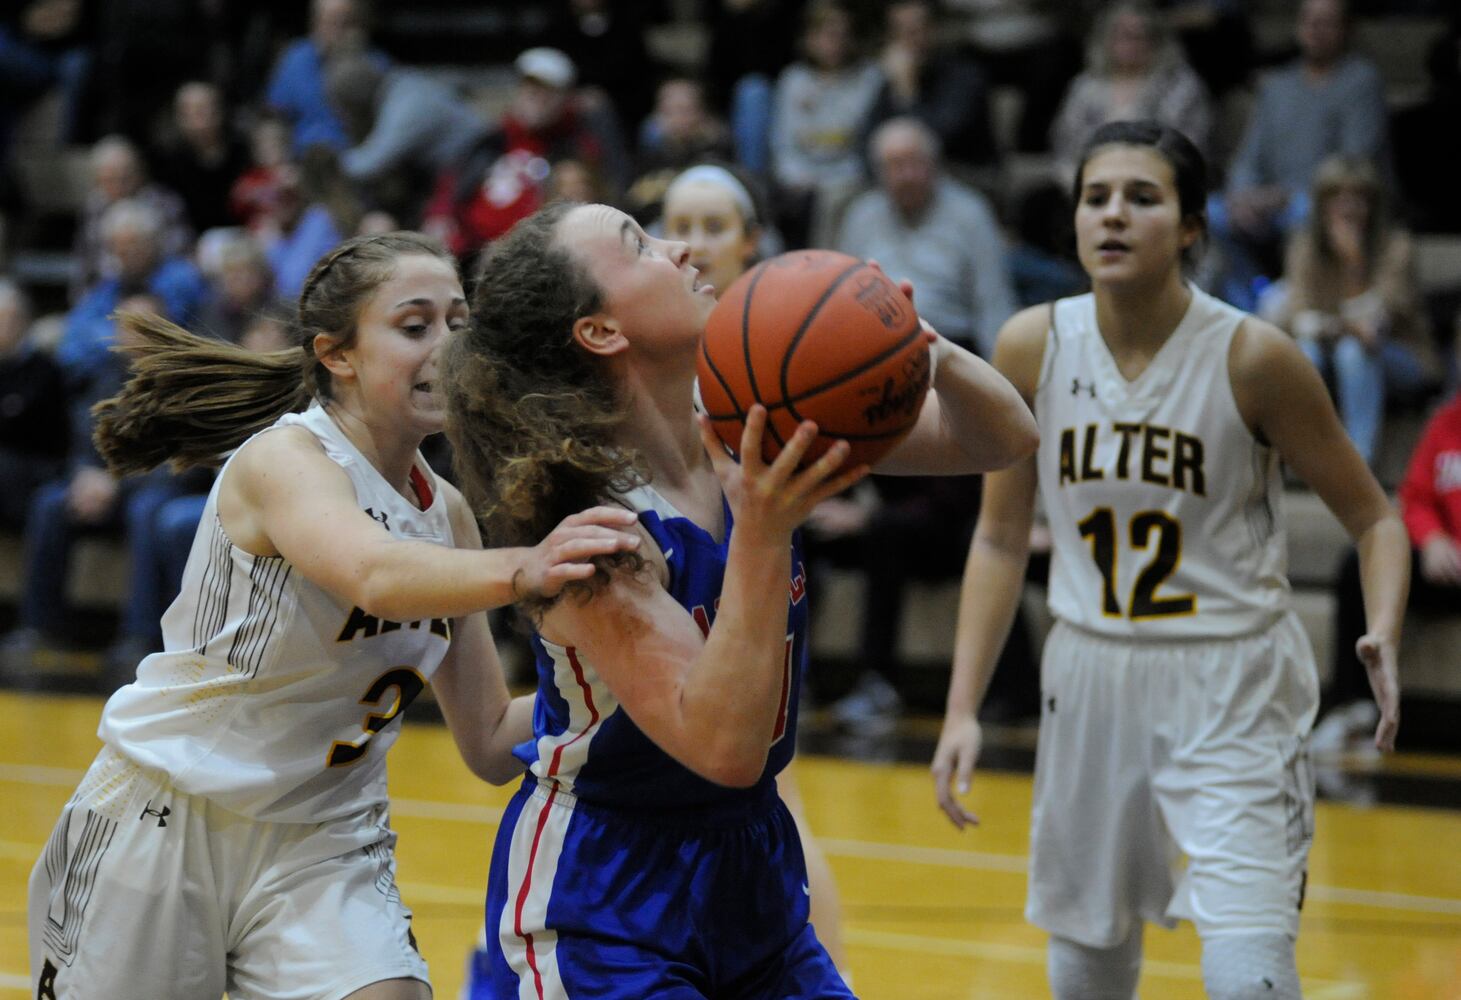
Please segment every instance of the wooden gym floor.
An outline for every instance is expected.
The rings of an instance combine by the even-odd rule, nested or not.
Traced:
[[[855,989],[866,1000],[957,1000],[1045,998],[1043,935],[1022,920],[1030,778],[1026,773],[982,772],[975,782],[974,804],[984,826],[959,836],[936,811],[926,770],[917,764],[869,763],[807,755],[796,763],[811,822],[832,862],[844,901],[846,936]],[[1306,998],[1315,1000],[1461,1000],[1461,800],[1449,794],[1461,777],[1461,759],[1403,754],[1383,762],[1383,773],[1440,788],[1450,808],[1320,803],[1298,954]],[[399,834],[399,886],[415,914],[415,933],[432,968],[437,998],[455,1000],[479,924],[491,841],[508,790],[487,787],[468,775],[441,725],[410,722],[391,760],[393,816]],[[29,872],[62,806],[98,747],[94,729],[101,703],[96,697],[0,692],[0,794],[5,816],[0,838],[0,1000],[34,995],[26,973],[25,891]],[[1197,940],[1189,925],[1172,932],[1149,928],[1141,996],[1147,1000],[1201,998]]]

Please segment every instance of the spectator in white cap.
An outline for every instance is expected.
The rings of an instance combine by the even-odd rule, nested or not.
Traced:
[[[576,84],[576,69],[570,58],[560,50],[547,47],[536,47],[525,50],[516,58],[515,67],[520,77],[540,84],[555,91],[566,92]]]
[[[551,167],[564,160],[579,161],[606,184],[612,198],[622,192],[628,180],[629,160],[614,114],[595,103],[586,101],[574,88],[578,73],[571,59],[559,49],[538,47],[523,51],[514,62],[519,81],[498,125],[477,141],[457,167],[440,173],[421,228],[447,244],[459,257],[466,258],[546,202]]]

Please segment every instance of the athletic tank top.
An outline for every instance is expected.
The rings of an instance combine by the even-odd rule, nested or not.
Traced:
[[[1193,287],[1191,304],[1176,329],[1140,376],[1129,382],[1120,372],[1099,331],[1092,293],[1055,303],[1035,400],[1035,414],[1041,430],[1038,464],[1040,493],[1054,537],[1048,603],[1062,621],[1109,636],[1168,638],[1242,635],[1266,628],[1287,608],[1286,545],[1277,454],[1256,440],[1239,413],[1230,382],[1228,359],[1232,339],[1246,315]]]
[[[451,627],[449,619],[400,622],[377,619],[305,580],[284,557],[257,557],[232,545],[216,514],[219,490],[228,469],[227,462],[211,490],[185,569],[180,593],[163,617],[164,650],[141,661],[136,681],[118,690],[104,708],[98,736],[122,754],[144,766],[165,772],[176,787],[249,817],[278,821],[320,822],[386,802],[386,753],[399,734],[401,713],[427,683],[448,649]],[[299,425],[309,430],[352,480],[361,507],[395,537],[452,546],[454,541],[444,498],[424,459],[415,458],[433,497],[424,512],[403,498],[360,453],[318,403],[303,413],[286,415],[269,429]]]
[[[751,789],[727,788],[701,778],[658,747],[627,715],[589,661],[573,647],[557,645],[534,633],[530,642],[536,658],[538,685],[534,716],[534,740],[517,745],[515,753],[539,779],[555,780],[583,800],[607,806],[666,810],[738,799],[758,800],[793,756],[799,688],[807,657],[808,602],[800,534],[794,537],[781,702],[772,746],[760,782]],[[715,617],[725,571],[731,522],[730,509],[726,506],[726,541],[718,543],[708,532],[679,512],[651,486],[638,487],[624,496],[662,552],[669,567],[668,591],[707,635]]]

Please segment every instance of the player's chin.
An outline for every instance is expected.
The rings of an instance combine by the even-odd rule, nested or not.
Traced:
[[[410,416],[411,424],[416,430],[424,435],[438,433],[444,430],[446,421],[446,410],[443,402],[434,398],[430,402],[420,403],[413,407]]]

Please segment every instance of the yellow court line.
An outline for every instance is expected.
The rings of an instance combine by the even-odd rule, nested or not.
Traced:
[[[1026,856],[874,842],[817,836],[817,841],[830,855],[871,860],[881,860],[949,867],[1016,873],[1026,873],[1028,866]]]
[[[831,856],[1022,874],[1027,870],[1027,855],[991,853],[837,838],[817,838]],[[1310,883],[1307,897],[1316,901],[1461,916],[1461,898],[1433,897]],[[500,821],[502,809],[486,805],[399,797],[393,797],[390,802],[392,816],[478,824],[493,827]],[[80,770],[43,766],[0,763],[0,782],[73,787],[84,773]],[[0,841],[0,853],[21,845]],[[41,844],[28,848],[39,852]]]

